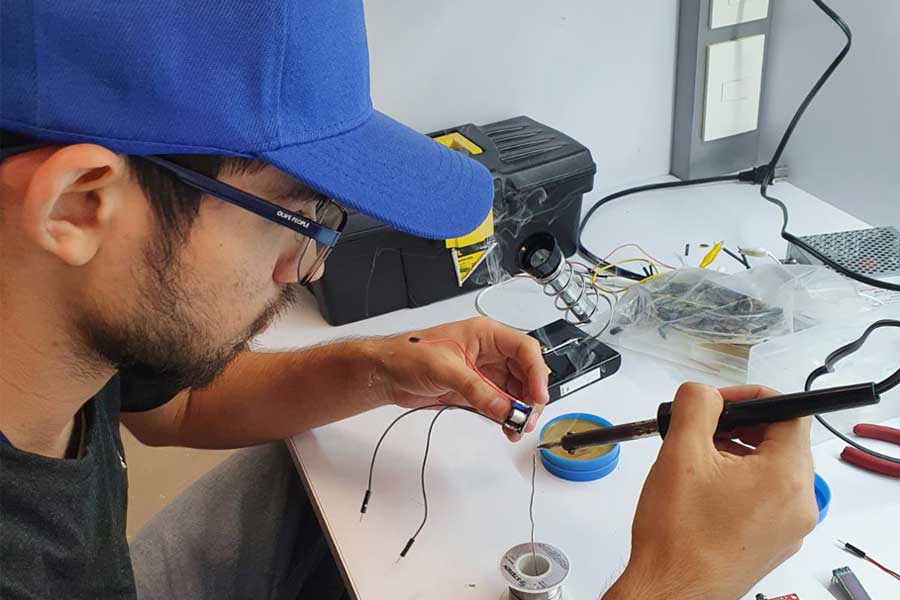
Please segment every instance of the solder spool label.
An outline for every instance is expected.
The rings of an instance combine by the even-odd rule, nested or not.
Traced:
[[[560,550],[548,544],[542,543],[535,543],[533,549],[531,543],[523,543],[512,548],[505,553],[501,560],[500,569],[510,588],[520,592],[549,592],[558,589],[569,574],[570,566],[568,559]],[[536,564],[545,571],[537,576],[531,574],[527,572],[532,564],[533,556],[537,558]]]

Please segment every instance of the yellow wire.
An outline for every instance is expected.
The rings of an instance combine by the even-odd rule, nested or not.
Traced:
[[[596,289],[605,293],[614,294],[619,294],[629,289],[633,285],[640,284],[655,278],[662,274],[659,270],[660,265],[653,261],[647,258],[631,258],[611,263],[602,267],[595,267],[592,271],[591,285]],[[620,265],[634,262],[644,262],[653,265],[657,268],[658,272],[652,275],[640,280],[634,284],[615,290],[610,290],[601,286],[597,285],[596,281],[600,273],[614,268]]]
[[[646,282],[656,278],[662,275],[662,272],[658,272],[653,275],[649,276],[638,281],[633,284],[627,286],[620,289],[617,293],[621,293],[626,291],[637,285],[640,285]]]
[[[595,267],[594,269],[595,273],[600,273],[624,264],[636,262],[643,262],[651,264],[658,264],[653,261],[647,258],[630,258],[608,264],[602,267]]]
[[[668,269],[674,269],[676,268],[663,262],[646,251],[643,247],[636,243],[632,242],[620,245],[607,255],[603,260],[603,263],[607,261],[615,254],[626,248],[632,247],[637,249],[641,254],[659,265]]]

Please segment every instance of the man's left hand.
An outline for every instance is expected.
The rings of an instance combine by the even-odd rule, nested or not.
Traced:
[[[510,413],[511,403],[485,382],[467,364],[459,349],[453,343],[414,343],[409,338],[417,338],[425,342],[442,339],[452,339],[460,344],[469,358],[486,377],[510,395],[535,408],[524,432],[533,430],[542,411],[548,401],[548,370],[542,356],[539,341],[487,318],[480,317],[385,339],[374,342],[375,357],[385,378],[380,382],[390,401],[402,407],[415,408],[432,404],[463,405],[472,407],[495,421],[503,421]],[[510,439],[516,442],[521,436],[504,429]]]

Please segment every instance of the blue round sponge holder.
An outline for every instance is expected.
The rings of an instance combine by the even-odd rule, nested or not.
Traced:
[[[562,457],[545,449],[540,450],[542,463],[547,470],[554,475],[570,481],[592,481],[600,479],[610,474],[618,466],[620,451],[620,444],[616,443],[606,454],[590,460],[582,460]],[[818,511],[818,523],[822,522],[827,516],[832,498],[832,493],[827,483],[817,472],[814,477],[814,488]],[[592,422],[604,427],[611,427],[612,423],[598,416],[586,413],[569,413],[557,417],[545,424],[541,431],[540,442],[548,441],[544,439],[545,431],[552,425],[559,421],[576,419]]]
[[[818,520],[817,524],[822,522],[828,514],[832,495],[830,488],[824,479],[819,474],[815,473],[814,480],[814,488],[818,511]]]
[[[541,459],[544,466],[549,472],[561,478],[571,481],[593,481],[604,477],[611,473],[617,467],[620,453],[620,444],[616,443],[606,454],[590,460],[582,460],[562,457],[546,449],[541,449]],[[548,427],[562,420],[569,420],[576,419],[592,422],[604,427],[611,427],[612,423],[598,416],[586,413],[569,413],[557,417],[548,422],[541,430],[540,440],[544,443],[544,434]]]

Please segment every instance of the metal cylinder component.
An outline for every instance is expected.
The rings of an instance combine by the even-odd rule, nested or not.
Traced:
[[[598,307],[598,292],[590,283],[588,275],[581,270],[576,270],[571,263],[566,260],[555,238],[548,232],[539,232],[528,237],[520,244],[517,254],[517,265],[544,287],[545,294],[554,297],[556,307],[567,314],[571,313],[577,322],[589,323]]]
[[[514,402],[512,406],[509,414],[503,423],[503,426],[517,433],[523,433],[533,408],[520,402]]]
[[[504,554],[500,562],[500,571],[509,586],[503,600],[564,600],[563,584],[570,572],[570,562],[562,551],[552,545],[544,543],[524,543],[513,547]]]

